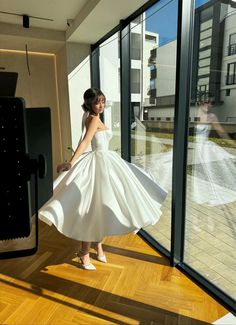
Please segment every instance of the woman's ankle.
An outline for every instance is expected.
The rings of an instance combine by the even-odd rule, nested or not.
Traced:
[[[90,264],[90,257],[89,253],[84,255],[78,254],[80,259],[84,265]]]
[[[102,248],[102,243],[96,243],[95,248],[96,252],[97,250],[97,255],[99,256],[103,256],[104,255],[103,246]]]

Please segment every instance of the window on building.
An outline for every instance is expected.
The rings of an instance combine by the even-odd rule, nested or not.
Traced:
[[[140,93],[140,69],[131,69],[131,93]]]
[[[226,83],[228,85],[236,84],[236,62],[228,64],[227,68],[227,72]]]
[[[230,56],[236,54],[236,33],[234,33],[229,36],[229,40],[228,55]]]
[[[154,67],[150,70],[151,74],[150,72],[150,77],[151,79],[155,79],[157,76],[157,71],[155,66],[152,66]]]
[[[130,38],[131,36],[131,44],[130,51],[131,59],[136,60],[140,60],[141,58],[141,50],[140,52],[141,46],[141,35],[137,33],[133,33],[132,31]]]
[[[150,81],[150,90],[155,89],[155,81],[156,80],[152,79]]]
[[[150,53],[149,64],[156,64],[157,50],[156,48],[155,48],[151,50]]]

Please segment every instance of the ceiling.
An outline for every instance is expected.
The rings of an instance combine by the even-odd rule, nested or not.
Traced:
[[[55,53],[67,42],[75,42],[91,44],[95,43],[103,36],[113,28],[118,25],[119,21],[126,18],[148,1],[146,0],[132,0],[130,1],[124,0],[62,0],[0,0],[0,49],[7,49],[24,50],[26,44],[30,51],[50,52]],[[29,15],[29,28],[23,28],[23,15]]]

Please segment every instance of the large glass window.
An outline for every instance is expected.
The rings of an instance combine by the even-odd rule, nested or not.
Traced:
[[[82,131],[81,127],[83,127],[81,123],[83,114],[83,109],[80,107],[83,103],[83,95],[86,89],[87,89],[91,86],[90,75],[90,54],[84,58],[80,59],[74,70],[68,75],[69,97],[70,105],[71,139],[72,137],[71,150],[75,150],[78,144],[78,142],[81,136]],[[71,152],[68,152],[68,157],[71,157]],[[78,51],[78,49],[75,50]]]
[[[119,44],[119,37],[117,32],[108,39],[100,45],[100,55],[99,59],[100,69],[100,88],[104,93],[106,97],[106,106],[104,112],[104,121],[107,127],[112,129],[113,133],[112,141],[111,139],[110,144],[110,149],[118,152],[119,154],[121,151],[120,128],[120,67]]]
[[[227,53],[229,42],[229,37],[236,32],[236,13],[234,8],[219,1],[210,1],[195,9],[195,31],[194,50],[200,53],[195,57],[198,62],[193,62],[193,66],[199,67],[203,66],[202,62],[207,62],[206,67],[193,70],[192,87],[199,90],[191,100],[190,115],[192,121],[189,126],[187,180],[187,194],[185,244],[184,262],[194,269],[234,299],[236,298],[236,255],[235,251],[236,241],[236,221],[235,217],[236,205],[236,122],[236,90],[233,86],[235,77],[235,63],[230,61]],[[208,54],[202,51],[202,43],[198,41],[206,27],[208,35],[210,27],[212,29],[211,38],[208,38]],[[200,77],[205,71],[208,76]],[[200,60],[208,56],[208,59]]]
[[[171,215],[172,169],[173,143],[175,100],[176,62],[178,0],[169,2],[163,1],[157,3],[141,15],[139,21],[136,20],[130,23],[131,35],[131,40],[138,35],[140,36],[139,48],[131,42],[131,53],[139,51],[139,55],[131,56],[131,114],[132,120],[131,129],[131,158],[132,162],[147,170],[156,180],[160,185],[168,191],[168,196],[162,208],[163,213],[159,222],[155,225],[144,229],[147,233],[170,251]]]

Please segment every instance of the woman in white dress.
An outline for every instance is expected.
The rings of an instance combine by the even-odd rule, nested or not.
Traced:
[[[115,152],[108,149],[112,133],[99,118],[104,109],[105,103],[105,97],[101,90],[94,88],[89,88],[84,94],[84,103],[82,107],[85,112],[83,118],[83,137],[69,162],[63,163],[57,166],[57,171],[61,175],[54,181],[54,193],[52,197],[39,211],[40,219],[49,224],[54,224],[61,233],[68,237],[81,241],[81,248],[78,254],[80,258],[82,267],[89,270],[94,270],[95,266],[91,263],[89,253],[92,241],[94,242],[98,261],[107,262],[102,246],[102,240],[105,236],[126,234],[136,232],[143,227],[154,224],[159,220],[161,213],[161,205],[167,194],[145,171],[124,160]],[[84,153],[90,142],[92,147],[92,151]]]
[[[206,204],[212,206],[221,205],[236,201],[236,164],[235,166],[236,159],[235,155],[213,142],[209,140],[209,136],[211,129],[214,129],[221,138],[232,141],[232,140],[219,122],[218,118],[211,110],[214,103],[212,97],[205,101],[204,97],[199,104],[198,114],[197,115],[199,122],[196,127],[196,129],[193,158],[193,187],[192,192],[193,200],[199,204]]]

